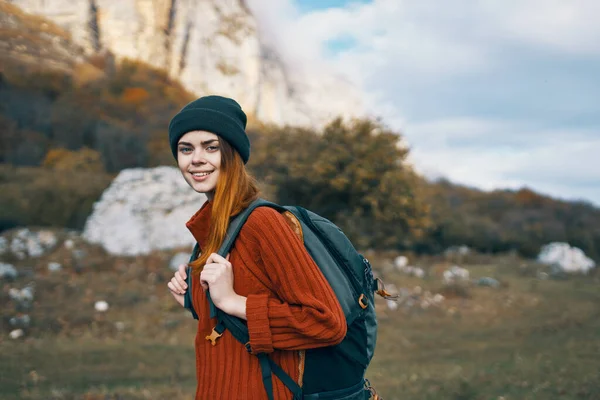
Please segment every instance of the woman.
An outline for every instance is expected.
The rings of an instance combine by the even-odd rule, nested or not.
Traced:
[[[346,324],[343,312],[331,288],[284,217],[272,208],[260,207],[251,213],[228,256],[224,258],[216,254],[225,237],[230,217],[236,215],[258,197],[258,187],[244,167],[250,155],[250,143],[245,132],[246,116],[236,101],[218,96],[207,96],[194,101],[184,107],[170,122],[169,138],[172,151],[184,178],[195,191],[206,194],[208,200],[186,225],[203,250],[201,256],[191,264],[193,305],[199,316],[198,329],[195,342],[197,381],[196,399],[267,399],[258,358],[253,354],[266,353],[302,386],[303,350],[338,344],[346,335]],[[216,324],[216,320],[210,318],[206,290],[210,290],[211,297],[216,307],[229,314],[247,320],[252,354],[227,331],[213,344],[206,339]],[[167,286],[178,303],[184,305],[186,266],[182,264]],[[292,399],[292,393],[274,376],[273,391],[275,399]]]

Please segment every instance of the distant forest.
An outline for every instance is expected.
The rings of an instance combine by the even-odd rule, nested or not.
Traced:
[[[446,181],[428,182],[405,162],[409,150],[398,146],[401,133],[392,131],[379,121],[361,120],[346,122],[335,120],[319,131],[303,128],[266,125],[251,119],[248,130],[253,145],[249,169],[262,183],[266,196],[281,203],[302,205],[336,222],[359,248],[394,249],[419,253],[438,253],[453,245],[466,245],[480,252],[492,253],[513,251],[528,257],[536,256],[541,246],[553,241],[562,241],[578,247],[595,260],[600,260],[600,209],[584,202],[566,202],[543,196],[529,189],[485,192]],[[48,68],[44,62],[33,63],[0,54],[0,230],[21,226],[57,226],[81,229],[94,203],[119,171],[126,168],[175,165],[167,142],[167,125],[173,114],[194,97],[178,83],[173,81],[163,72],[134,61],[115,62],[109,53],[87,58],[70,70]]]

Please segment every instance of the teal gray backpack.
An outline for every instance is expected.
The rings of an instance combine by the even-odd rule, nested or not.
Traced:
[[[330,284],[344,312],[347,324],[347,335],[339,345],[305,351],[303,384],[302,388],[265,354],[258,354],[265,388],[269,400],[273,400],[272,374],[276,375],[292,392],[295,400],[327,399],[364,400],[376,395],[365,377],[365,372],[373,356],[377,334],[377,323],[374,305],[375,292],[389,299],[389,294],[378,288],[380,280],[375,280],[368,260],[358,253],[345,235],[338,227],[328,220],[303,208],[294,206],[281,206],[258,198],[245,210],[231,220],[225,241],[217,254],[224,257],[228,254],[240,230],[250,214],[256,207],[271,207],[282,213],[289,211],[300,221],[305,247]],[[217,318],[218,323],[211,336],[220,336],[226,328],[240,343],[244,344],[249,352],[249,335],[246,322],[223,312],[215,307],[207,291],[210,308],[211,318]],[[191,300],[191,278],[188,273],[185,307],[198,319]],[[196,244],[190,262],[198,256],[200,250]]]

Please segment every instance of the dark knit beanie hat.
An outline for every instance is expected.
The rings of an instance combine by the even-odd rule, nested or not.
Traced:
[[[173,155],[177,160],[177,145],[180,138],[189,131],[202,130],[214,133],[223,138],[240,154],[245,164],[248,160],[250,155],[250,143],[245,131],[247,118],[241,107],[235,100],[229,98],[213,95],[200,98],[191,102],[182,108],[171,120],[169,126],[169,140]]]

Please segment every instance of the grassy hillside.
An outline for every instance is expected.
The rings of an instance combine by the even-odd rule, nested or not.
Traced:
[[[425,279],[403,275],[392,266],[392,254],[371,253],[370,257],[378,273],[388,283],[409,291],[416,303],[408,308],[405,303],[393,312],[382,299],[377,304],[380,328],[376,354],[367,376],[386,400],[554,399],[575,400],[600,398],[600,308],[600,276],[574,277],[564,280],[540,279],[536,276],[545,268],[518,258],[478,256],[463,261],[473,278],[493,277],[501,282],[501,287],[466,287],[459,291],[443,285],[439,275],[453,260],[431,257],[413,261],[429,272]],[[2,331],[0,342],[0,399],[190,399],[193,395],[195,383],[193,345],[196,324],[170,297],[164,284],[171,275],[166,266],[173,252],[161,252],[138,258],[110,258],[100,249],[76,241],[75,247],[86,252],[86,265],[77,265],[63,245],[38,260],[16,261],[17,268],[28,273],[12,282],[5,282],[1,293]],[[22,288],[31,282],[35,283],[35,300],[30,311],[31,325],[23,339],[11,340],[7,334],[12,328],[7,321],[16,314],[16,304],[6,296],[9,287]],[[438,306],[424,306],[418,301],[420,292],[445,293],[446,299]],[[94,311],[94,302],[105,299],[110,306],[106,313]],[[59,261],[64,265],[61,271],[49,272],[46,266],[49,261]]]

